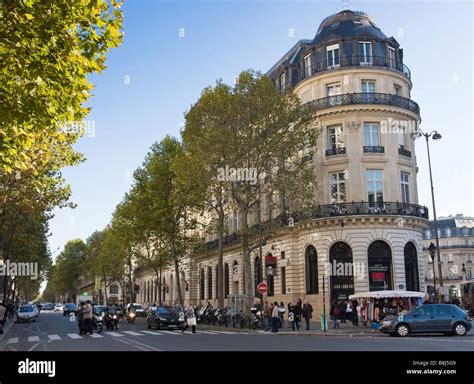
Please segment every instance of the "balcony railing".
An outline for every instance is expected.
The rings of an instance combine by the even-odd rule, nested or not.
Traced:
[[[384,147],[382,146],[364,146],[363,148],[363,152],[366,153],[384,153]]]
[[[407,150],[403,147],[401,147],[403,146],[399,147],[398,151],[399,155],[409,157],[411,158],[411,151]]]
[[[338,147],[334,148],[328,149],[325,151],[325,153],[327,157],[336,155],[345,154],[346,152],[346,148],[344,147]]]
[[[311,76],[327,71],[350,67],[371,67],[382,68],[399,72],[403,74],[411,80],[411,74],[409,68],[399,60],[386,56],[347,56],[341,55],[335,60],[325,60],[314,63],[310,66],[305,68],[301,68],[297,79],[297,83]]]
[[[301,221],[314,219],[344,216],[367,216],[378,215],[401,216],[408,216],[422,218],[428,220],[428,209],[424,206],[414,204],[398,202],[385,202],[371,203],[370,202],[356,202],[322,205],[318,205],[309,211],[304,213],[296,212],[290,214],[281,214],[270,222],[255,225],[250,229],[250,233],[256,234],[262,231],[265,225],[276,227],[288,226],[290,223],[290,217],[293,224]],[[236,242],[239,238],[236,232],[224,237],[224,245]],[[206,243],[207,250],[218,249],[218,239]]]
[[[373,93],[353,93],[351,94],[344,94],[331,96],[314,100],[307,103],[317,110],[321,110],[341,106],[359,104],[369,104],[388,105],[406,109],[419,115],[420,113],[420,109],[417,103],[412,100],[395,94]]]

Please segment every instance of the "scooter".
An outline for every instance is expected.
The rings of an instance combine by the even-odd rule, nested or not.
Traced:
[[[103,318],[103,320],[105,323],[107,329],[109,330],[118,329],[118,324],[119,318],[118,314],[111,314],[110,312],[106,312]]]
[[[103,317],[96,314],[93,314],[92,321],[92,328],[97,330],[98,333],[101,333],[103,329]]]
[[[132,311],[131,311],[127,313],[127,320],[129,324],[133,324],[135,320],[136,316],[136,313]]]

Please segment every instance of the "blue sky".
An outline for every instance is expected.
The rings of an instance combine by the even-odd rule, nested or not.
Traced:
[[[125,37],[123,44],[108,55],[107,71],[91,78],[95,85],[94,95],[88,103],[92,108],[89,118],[94,124],[95,135],[86,135],[75,147],[88,158],[81,166],[66,169],[63,173],[73,188],[72,200],[78,204],[78,208],[57,210],[50,224],[51,229],[50,246],[55,258],[67,241],[76,238],[86,239],[91,233],[106,226],[114,209],[130,186],[133,170],[139,166],[151,144],[169,134],[178,136],[185,112],[198,98],[202,89],[219,78],[230,84],[240,71],[250,68],[265,72],[301,38],[313,38],[322,19],[337,11],[340,1],[193,1],[128,0],[123,8]],[[404,49],[404,62],[411,69],[413,85],[412,97],[421,107],[422,127],[425,131],[438,130],[444,139],[430,144],[438,216],[460,213],[474,217],[473,188],[473,156],[472,77],[473,59],[472,2],[410,1],[374,1],[362,2],[353,0],[352,9],[368,12],[386,35],[395,37]],[[431,208],[431,200],[425,141],[417,139],[416,152],[419,169],[418,178],[419,202]],[[291,28],[295,36],[288,36]]]

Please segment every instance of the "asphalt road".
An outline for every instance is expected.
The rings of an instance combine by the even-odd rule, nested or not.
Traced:
[[[42,312],[34,323],[15,324],[0,345],[0,351],[470,351],[474,351],[474,333],[470,332],[466,337],[456,337],[433,335],[414,336],[402,339],[381,335],[377,337],[364,336],[360,337],[338,336],[296,335],[289,332],[282,332],[277,334],[233,331],[232,329],[206,329],[197,327],[197,333],[192,335],[189,328],[183,335],[179,330],[147,330],[143,319],[138,319],[133,325],[123,321],[119,322],[119,329],[115,331],[105,330],[100,334],[78,336],[77,322],[72,322],[60,313]]]

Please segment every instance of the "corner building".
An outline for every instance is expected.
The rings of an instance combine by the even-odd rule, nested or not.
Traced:
[[[324,283],[327,311],[332,300],[346,300],[349,294],[370,290],[393,289],[424,291],[426,281],[422,254],[423,248],[422,235],[428,224],[428,209],[418,204],[414,139],[421,120],[419,105],[410,98],[412,83],[409,69],[403,62],[403,51],[394,37],[386,37],[366,13],[345,10],[323,20],[313,40],[300,40],[267,72],[277,88],[283,91],[289,88],[299,96],[302,103],[310,103],[317,111],[315,126],[319,131],[317,152],[307,156],[308,162],[313,166],[318,185],[315,201],[318,205],[308,220],[300,221],[279,231],[262,249],[262,260],[258,248],[253,255],[254,290],[260,281],[266,281],[269,288],[268,300],[287,303],[299,299],[308,299],[318,314],[322,312]],[[232,306],[244,292],[242,262],[238,238],[238,215],[228,218],[235,233],[226,238],[223,273],[219,273],[217,266],[217,240],[209,241],[206,254],[192,255],[183,265],[185,302],[217,304],[217,280],[225,278],[226,303]],[[160,294],[171,304],[177,297],[173,284]],[[141,287],[149,285],[146,276],[139,276]],[[164,277],[168,283],[174,281],[170,270]],[[272,214],[270,208],[266,213],[267,220]]]

